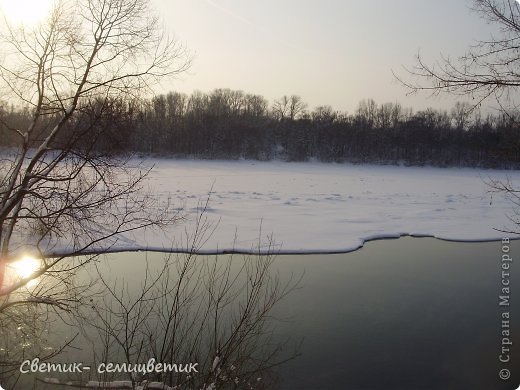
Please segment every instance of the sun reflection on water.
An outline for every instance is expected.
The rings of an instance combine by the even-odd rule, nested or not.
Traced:
[[[24,256],[24,257],[16,261],[9,264],[9,267],[12,271],[14,278],[21,279],[25,279],[29,278],[35,274],[39,270],[41,266],[41,261],[38,259],[31,256]],[[38,279],[32,279],[25,285],[28,287],[33,287],[38,283]]]

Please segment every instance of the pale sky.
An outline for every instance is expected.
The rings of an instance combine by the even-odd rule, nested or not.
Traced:
[[[402,66],[413,66],[415,54],[420,50],[421,54],[432,62],[443,54],[454,58],[464,53],[477,39],[488,39],[493,28],[471,10],[472,0],[261,0],[152,0],[167,28],[195,54],[192,68],[172,84],[163,86],[166,91],[172,89],[188,93],[198,89],[205,92],[217,88],[229,88],[262,95],[271,101],[284,95],[298,94],[312,107],[319,105],[329,105],[338,110],[353,112],[361,99],[372,98],[379,102],[399,102],[403,105],[421,109],[428,107],[450,107],[454,100],[445,97],[433,99],[425,95],[406,96],[407,92],[393,77],[392,70],[406,76]]]

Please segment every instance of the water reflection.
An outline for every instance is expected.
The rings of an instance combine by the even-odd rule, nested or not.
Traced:
[[[505,382],[498,378],[501,341],[498,295],[500,291],[500,243],[453,243],[430,239],[403,239],[368,243],[362,250],[348,254],[305,256],[280,256],[274,263],[270,257],[215,257],[134,253],[113,254],[94,262],[77,275],[79,285],[95,280],[97,285],[88,289],[90,293],[66,326],[52,325],[49,333],[24,333],[13,326],[13,333],[18,351],[25,347],[23,342],[40,341],[40,353],[33,344],[17,356],[42,356],[49,344],[55,348],[81,332],[70,348],[51,360],[65,362],[88,362],[95,367],[111,363],[128,364],[147,363],[151,357],[158,363],[198,363],[200,373],[137,373],[126,376],[120,373],[69,375],[37,375],[36,389],[56,389],[56,381],[70,381],[75,386],[116,383],[131,385],[158,382],[180,389],[204,388],[240,388],[409,390],[514,389],[520,380],[518,366],[511,365],[511,380]],[[512,303],[520,299],[520,268],[513,265],[511,275]],[[511,307],[511,334],[520,334],[520,306]],[[305,277],[296,290],[282,288],[296,275],[295,282],[305,270]],[[298,354],[302,354],[273,371],[270,366]],[[520,349],[513,347],[512,362],[520,360]],[[20,313],[20,320],[29,321],[35,313]],[[520,251],[520,241],[511,245],[513,256]],[[306,338],[300,349],[295,349],[300,338]],[[52,377],[53,383],[45,384],[45,377]],[[50,316],[39,323],[44,324],[54,317]],[[272,317],[288,321],[271,321]]]
[[[26,285],[28,288],[36,286],[39,282],[38,278],[31,278],[36,272],[40,270],[42,264],[40,259],[27,255],[18,260],[7,264],[7,276],[6,284],[12,283],[22,279],[30,279]]]
[[[118,386],[133,388],[163,384],[165,388],[192,389],[209,388],[266,389],[275,387],[277,375],[273,368],[297,355],[296,346],[272,337],[276,332],[276,322],[270,318],[271,311],[298,285],[298,278],[280,278],[273,269],[275,256],[232,256],[222,257],[133,253],[111,255],[106,259],[87,262],[66,282],[70,289],[90,285],[73,304],[66,306],[66,313],[44,310],[43,305],[15,306],[2,313],[2,321],[8,324],[3,331],[9,345],[0,356],[0,384],[15,388],[51,389],[60,386],[111,388]],[[80,362],[92,368],[87,372],[20,373],[15,370],[24,360],[38,358],[40,363]],[[22,279],[38,269],[38,262],[28,258],[11,265],[11,270]],[[49,303],[48,308],[54,309],[60,294],[34,303]],[[42,279],[37,288],[57,282],[51,278]],[[24,320],[33,319],[31,323],[16,325]],[[53,350],[44,354],[50,344]],[[37,333],[44,328],[46,333]]]
[[[449,242],[425,238],[408,238],[370,242],[361,250],[344,255],[284,257],[279,263],[281,273],[305,267],[306,271],[303,288],[291,295],[276,308],[285,314],[292,314],[296,321],[279,329],[281,334],[304,335],[305,341],[302,347],[302,356],[281,368],[284,381],[283,389],[374,390],[398,389],[403,390],[464,390],[511,390],[517,388],[520,381],[520,348],[513,348],[512,362],[507,368],[511,368],[511,380],[505,382],[498,377],[501,366],[498,358],[501,348],[501,311],[499,304],[502,247],[500,242],[476,243]],[[520,267],[516,264],[509,269],[511,276],[511,300],[520,300]],[[511,305],[511,335],[520,334],[520,305]],[[520,252],[520,241],[514,241],[511,247],[511,255],[516,258]]]

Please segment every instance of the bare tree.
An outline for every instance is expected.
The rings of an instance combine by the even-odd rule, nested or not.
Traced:
[[[378,110],[376,102],[372,98],[367,100],[362,100],[359,105],[356,111],[356,116],[360,123],[364,124],[369,128],[373,127],[376,121]]]
[[[301,97],[296,95],[291,95],[289,103],[289,116],[291,120],[293,120],[297,119],[302,115],[303,115],[307,107],[307,103],[303,102]]]
[[[319,106],[315,107],[315,108],[311,114],[311,117],[313,121],[319,122],[332,123],[337,118],[338,114],[338,113],[334,111],[332,107],[327,105],[328,106]]]
[[[147,382],[157,382],[176,388],[234,388],[239,389],[272,388],[274,379],[272,368],[296,356],[296,350],[292,351],[285,345],[272,339],[275,323],[271,316],[273,309],[296,285],[296,281],[282,282],[271,270],[274,259],[272,254],[260,256],[197,257],[192,253],[167,257],[162,268],[155,273],[151,270],[147,271],[139,291],[129,291],[122,280],[112,284],[101,271],[99,275],[108,289],[104,299],[94,301],[97,316],[91,317],[89,330],[97,329],[97,333],[90,332],[97,355],[97,363],[107,363],[114,360],[131,365],[147,361],[152,355],[159,364],[186,364],[191,362],[197,364],[197,372],[151,372],[131,377],[98,376],[97,380],[104,383],[127,378],[135,387]]]
[[[54,357],[70,344],[70,340],[57,347],[47,345],[44,336],[52,312],[73,312],[93,292],[91,284],[78,285],[73,282],[77,271],[93,257],[71,258],[66,256],[99,250],[114,244],[127,232],[174,222],[177,217],[167,204],[159,204],[156,198],[143,192],[141,188],[149,168],[131,166],[128,159],[100,152],[97,142],[106,130],[100,123],[121,118],[106,116],[113,111],[114,102],[148,93],[158,79],[184,71],[190,64],[184,47],[161,33],[158,19],[150,13],[146,0],[80,0],[59,2],[47,20],[30,31],[10,25],[6,19],[0,28],[0,46],[3,55],[0,61],[0,90],[4,98],[30,112],[30,122],[13,120],[8,114],[0,116],[1,126],[13,139],[10,149],[1,151],[0,164],[0,324],[2,344],[0,351],[0,378],[18,378],[20,360],[29,354],[34,354],[43,360]],[[27,252],[40,257],[40,266],[34,273],[18,276],[11,272],[12,259]]]
[[[123,388],[202,389],[230,388],[237,389],[271,389],[278,378],[272,368],[298,356],[298,344],[291,345],[294,340],[276,340],[273,336],[277,319],[273,318],[273,309],[286,295],[299,286],[301,278],[293,275],[284,280],[272,269],[275,258],[272,237],[262,246],[260,240],[250,255],[201,256],[196,254],[213,230],[205,215],[207,203],[200,210],[193,232],[186,235],[181,246],[189,249],[187,253],[166,255],[163,259],[144,259],[139,269],[142,275],[137,286],[108,271],[111,267],[107,262],[89,264],[94,271],[102,293],[91,298],[88,305],[75,312],[77,325],[82,331],[72,347],[92,345],[93,357],[84,356],[95,367],[113,362],[135,368],[151,358],[162,367],[195,367],[194,371],[153,369],[119,373],[104,372],[91,374],[88,384],[81,375],[62,377],[36,374],[35,380],[64,388],[71,387]],[[13,383],[19,370],[13,370],[9,383]]]
[[[455,106],[451,109],[451,116],[454,122],[455,128],[460,129],[467,129],[469,122],[470,118],[470,114],[473,110],[470,104],[466,102],[456,102]]]
[[[282,121],[286,118],[288,113],[289,113],[290,107],[290,100],[285,94],[283,97],[277,100],[273,103],[273,105],[272,109],[274,117],[279,120]]]
[[[520,42],[520,4],[515,0],[474,0],[473,9],[487,21],[496,25],[499,29],[501,35],[492,37],[488,40],[481,41],[470,47],[467,53],[456,60],[444,57],[438,62],[434,64],[428,64],[421,55],[417,55],[415,66],[407,71],[416,79],[412,81],[405,81],[401,76],[396,76],[401,82],[413,91],[429,91],[434,94],[445,93],[471,97],[475,100],[474,107],[489,97],[496,98],[499,103],[505,98],[514,97],[520,84],[520,56],[518,50]]]
[[[482,18],[498,27],[499,34],[470,47],[467,53],[455,61],[449,58],[443,58],[434,65],[426,63],[421,56],[417,55],[415,67],[408,70],[414,81],[403,81],[402,77],[396,76],[403,84],[414,92],[421,91],[428,91],[435,95],[445,93],[467,97],[475,101],[471,106],[466,103],[457,103],[451,114],[458,128],[465,128],[468,120],[471,109],[475,109],[485,100],[492,98],[499,104],[502,113],[513,125],[512,129],[518,129],[517,113],[519,108],[517,102],[520,83],[520,53],[518,49],[520,45],[520,3],[515,0],[474,0],[473,8]],[[487,180],[490,193],[503,193],[511,200],[515,208],[514,214],[510,219],[518,228],[520,222],[518,218],[518,190],[509,180],[505,181]],[[514,136],[518,140],[518,133]]]
[[[16,147],[4,153],[0,164],[0,297],[5,300],[29,281],[53,270],[62,262],[64,256],[48,257],[50,253],[78,254],[99,249],[114,244],[122,233],[171,222],[175,219],[166,204],[158,207],[156,198],[141,193],[141,187],[148,170],[141,167],[131,167],[126,158],[115,158],[97,151],[96,142],[104,129],[98,125],[112,101],[126,96],[137,97],[149,91],[160,78],[177,74],[187,69],[191,60],[182,45],[162,33],[158,18],[151,13],[148,0],[66,0],[58,3],[47,20],[30,31],[9,25],[7,19],[1,29],[0,46],[4,55],[0,65],[0,89],[5,97],[29,108],[33,119],[23,129],[8,121],[1,124],[17,137]],[[6,264],[22,250],[41,255],[42,267],[34,274],[8,285],[4,283]],[[52,302],[41,297],[40,302]],[[75,269],[66,266],[64,271]]]

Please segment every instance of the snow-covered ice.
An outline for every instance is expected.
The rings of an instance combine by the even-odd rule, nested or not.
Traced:
[[[148,180],[149,189],[164,201],[169,200],[187,214],[187,221],[161,231],[149,230],[117,237],[116,242],[111,241],[90,249],[95,251],[150,250],[186,250],[187,244],[185,234],[195,231],[194,219],[211,191],[209,205],[204,216],[217,227],[200,252],[256,251],[260,242],[264,251],[270,235],[274,241],[276,251],[283,253],[324,252],[344,252],[360,248],[366,240],[407,235],[430,236],[451,240],[474,241],[500,239],[505,234],[498,230],[515,228],[507,218],[514,213],[512,202],[502,194],[491,194],[485,182],[491,179],[510,180],[520,186],[520,172],[462,168],[409,167],[370,165],[237,161],[147,159],[145,165],[154,165]],[[49,253],[70,253],[70,248],[55,242]]]
[[[197,204],[204,201],[211,190],[207,217],[219,225],[204,247],[204,251],[249,250],[258,244],[260,234],[262,243],[271,234],[281,252],[338,252],[356,249],[369,239],[410,235],[432,236],[444,239],[471,241],[499,239],[505,234],[496,229],[512,228],[507,216],[513,214],[512,203],[502,195],[491,195],[485,182],[491,179],[509,179],[520,184],[520,172],[462,168],[407,167],[390,166],[311,163],[151,159],[148,163],[156,165],[150,176],[150,187],[164,198],[169,196],[178,205],[182,205],[193,217],[197,211]],[[178,226],[168,232],[131,238],[134,244],[121,242],[119,247],[136,248],[171,249],[173,240],[179,240],[185,226]]]

